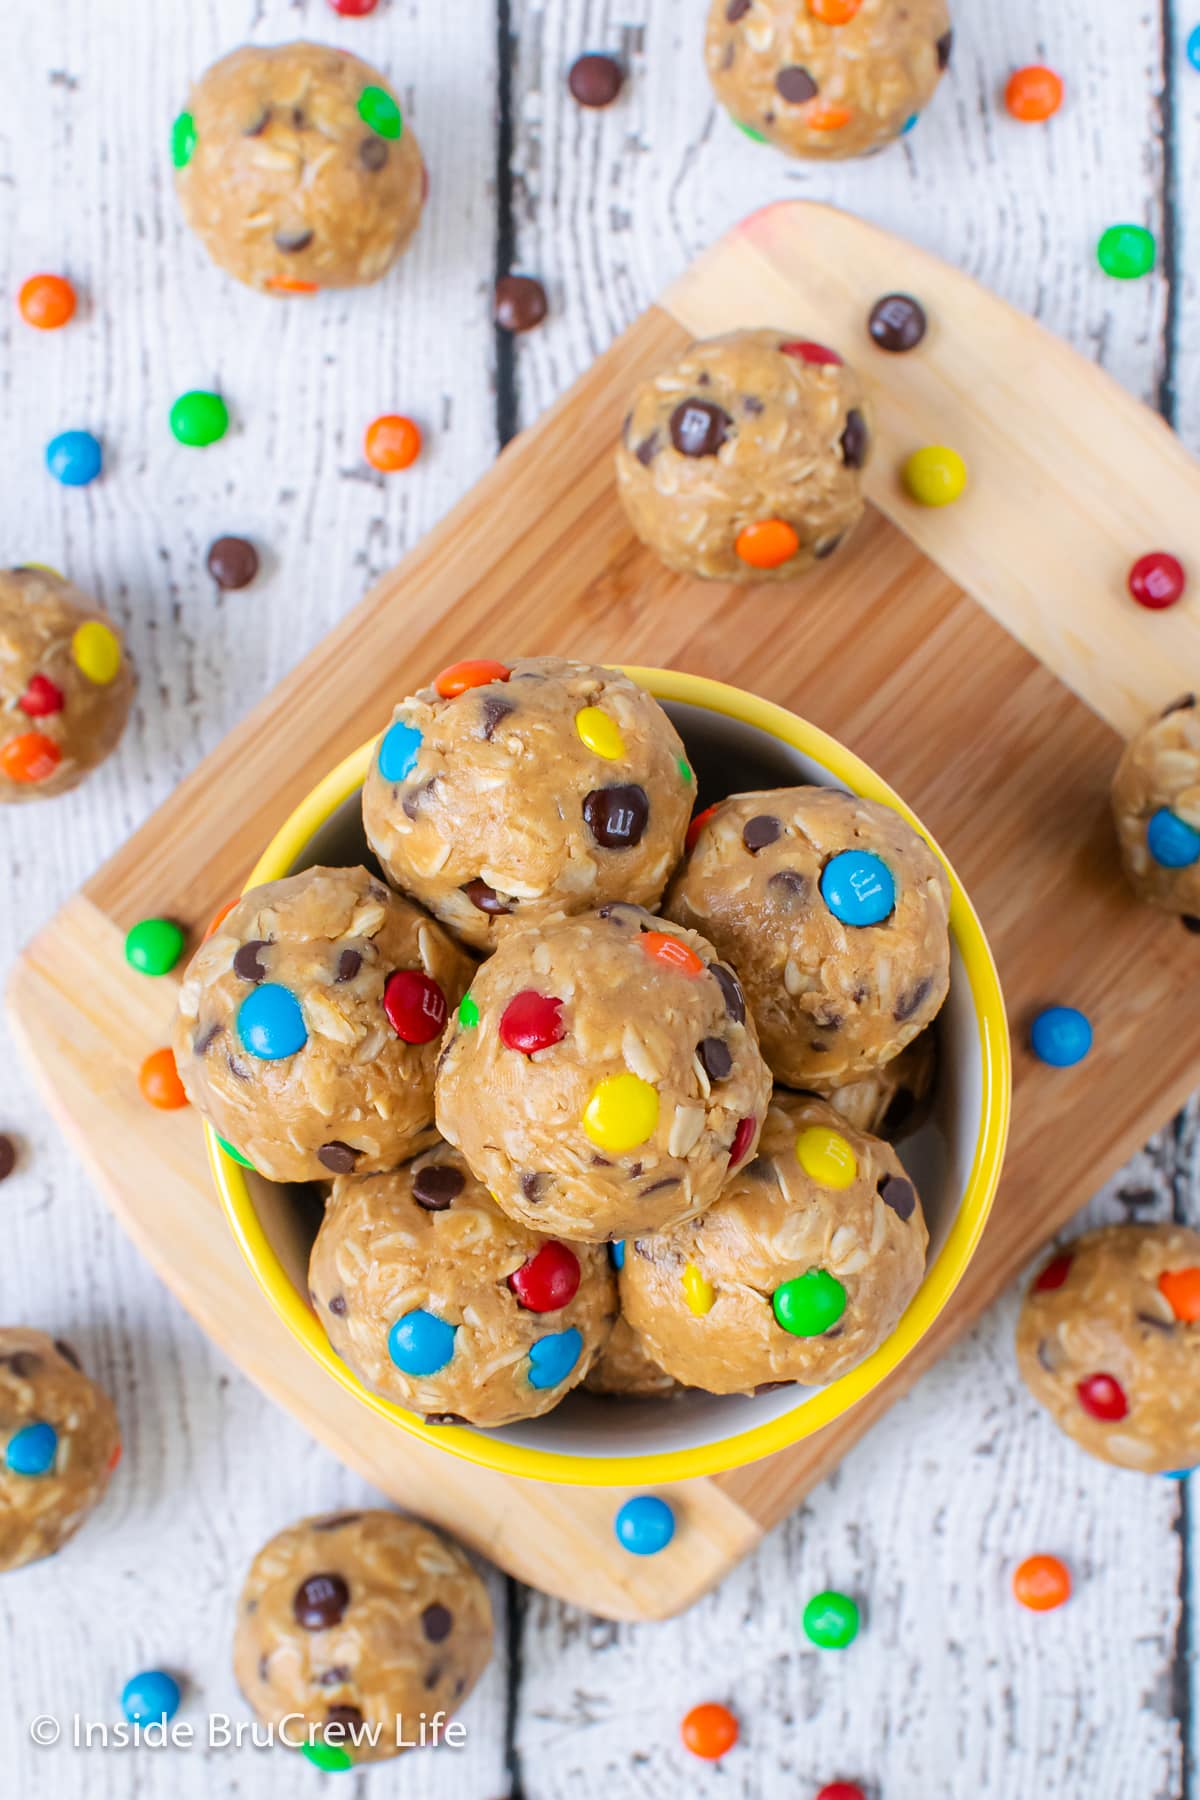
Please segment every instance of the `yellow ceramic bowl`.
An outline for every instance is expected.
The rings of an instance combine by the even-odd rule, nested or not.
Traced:
[[[822,1389],[788,1388],[752,1397],[688,1394],[670,1402],[615,1402],[577,1391],[547,1417],[493,1432],[433,1425],[368,1391],[333,1351],[307,1297],[306,1263],[320,1212],[306,1192],[272,1184],[229,1157],[209,1128],[210,1158],[224,1209],[248,1263],[271,1304],[316,1363],[364,1404],[406,1431],[453,1454],[509,1473],[548,1481],[589,1484],[658,1484],[727,1470],[781,1449],[832,1421],[872,1390],[928,1332],[965,1271],[984,1227],[998,1181],[1011,1106],[1009,1039],[999,979],[981,925],[951,868],[951,992],[941,1017],[941,1073],[933,1118],[901,1150],[920,1190],[930,1229],[930,1257],[924,1282],[892,1336],[857,1369]],[[724,793],[804,782],[835,784],[893,806],[920,830],[919,822],[877,774],[842,745],[797,716],[738,689],[683,673],[634,667],[628,672],[666,705],[687,746],[706,804]],[[324,779],[281,827],[250,876],[250,887],[314,863],[351,864],[365,855],[358,796],[374,746],[373,741],[358,749]]]

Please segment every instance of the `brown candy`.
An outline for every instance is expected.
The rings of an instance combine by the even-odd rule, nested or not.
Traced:
[[[243,589],[253,581],[259,570],[259,556],[253,544],[247,540],[236,536],[223,536],[213,542],[207,553],[207,568],[213,579],[222,590],[233,591]]]
[[[568,74],[568,87],[571,94],[580,105],[590,108],[603,108],[613,103],[619,96],[624,80],[624,69],[614,57],[598,53],[586,53],[575,60]]]
[[[296,1591],[293,1601],[293,1610],[297,1623],[306,1630],[324,1630],[336,1625],[341,1621],[350,1598],[348,1586],[342,1576],[336,1573],[318,1573],[307,1578]]]
[[[534,328],[546,318],[548,309],[547,297],[542,283],[531,276],[506,275],[498,280],[495,287],[494,314],[496,324],[502,329],[515,333],[521,333]]]
[[[927,320],[924,309],[916,299],[904,293],[893,293],[882,297],[874,304],[868,319],[868,332],[877,347],[890,353],[906,353],[920,344],[926,334]]]
[[[644,789],[639,784],[618,784],[609,787],[593,790],[585,797],[582,809],[584,819],[598,845],[605,848],[629,848],[639,844],[649,818],[649,800]]]

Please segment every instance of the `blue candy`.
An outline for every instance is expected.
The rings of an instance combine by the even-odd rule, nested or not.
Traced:
[[[31,1477],[45,1475],[51,1470],[55,1460],[59,1436],[51,1424],[40,1421],[24,1426],[14,1433],[7,1446],[5,1458],[8,1469],[15,1474]]]
[[[47,445],[46,462],[50,472],[63,486],[78,487],[87,485],[101,474],[103,457],[100,441],[88,431],[74,430],[59,434]]]
[[[901,128],[901,136],[909,134],[916,126],[920,117],[920,113],[912,113]]]
[[[1176,1470],[1163,1472],[1164,1478],[1179,1481],[1186,1479],[1190,1474],[1194,1472],[1194,1468],[1187,1468]]]
[[[175,1679],[164,1670],[142,1670],[129,1679],[122,1692],[121,1703],[127,1719],[132,1724],[143,1725],[173,1718],[180,1705],[180,1688]]]
[[[1200,833],[1167,808],[1159,808],[1148,821],[1146,835],[1148,850],[1155,862],[1164,868],[1177,869],[1190,867],[1200,860]]]
[[[396,783],[406,780],[416,765],[423,741],[421,731],[404,721],[397,721],[391,725],[385,734],[379,749],[378,764],[380,773],[386,781]]]
[[[662,1499],[652,1495],[641,1495],[630,1499],[621,1506],[615,1517],[614,1527],[619,1543],[633,1555],[646,1556],[656,1554],[670,1544],[675,1532],[675,1518],[672,1508]]]
[[[583,1343],[580,1331],[574,1327],[542,1338],[534,1343],[529,1352],[529,1379],[532,1386],[540,1390],[555,1387],[569,1375],[581,1354]]]
[[[1186,45],[1186,53],[1189,61],[1193,68],[1200,71],[1200,25],[1196,25],[1189,35]]]
[[[860,927],[878,924],[889,917],[895,908],[895,881],[885,863],[874,853],[848,850],[835,855],[825,866],[820,879],[820,891],[830,911],[843,924]]]
[[[290,989],[276,983],[264,983],[254,988],[241,1003],[237,1016],[237,1032],[243,1047],[259,1060],[278,1060],[294,1054],[304,1047],[308,1035],[299,1001]]]
[[[449,1363],[454,1351],[457,1328],[424,1309],[415,1309],[399,1318],[392,1326],[388,1336],[389,1355],[397,1368],[407,1375],[418,1377],[435,1374]]]
[[[1090,1023],[1083,1013],[1073,1008],[1056,1006],[1044,1010],[1033,1022],[1031,1030],[1031,1045],[1034,1052],[1043,1062],[1056,1067],[1070,1067],[1081,1061],[1092,1047],[1093,1035]]]
[[[616,1271],[623,1269],[625,1262],[626,1248],[624,1239],[608,1244],[608,1254],[611,1266]]]

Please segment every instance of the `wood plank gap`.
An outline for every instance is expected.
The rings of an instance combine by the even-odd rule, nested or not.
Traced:
[[[1175,0],[1160,0],[1160,33],[1162,53],[1159,113],[1162,151],[1161,236],[1161,266],[1166,289],[1162,363],[1156,395],[1156,408],[1173,428],[1178,429],[1177,363],[1179,339],[1181,273],[1178,256],[1180,229],[1179,192],[1179,152],[1174,72],[1177,39]]]
[[[496,281],[511,272],[515,249],[515,228],[513,198],[513,67],[518,49],[513,27],[511,0],[496,0],[497,67],[497,123],[495,180],[496,202]],[[495,326],[495,408],[498,445],[502,448],[517,434],[519,417],[516,346],[512,333]]]

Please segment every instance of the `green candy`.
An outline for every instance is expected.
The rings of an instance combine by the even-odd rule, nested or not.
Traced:
[[[193,115],[185,111],[177,116],[172,126],[171,143],[171,153],[174,166],[178,169],[186,167],[190,162],[195,152],[197,137]]]
[[[318,1769],[329,1772],[341,1772],[350,1770],[353,1766],[353,1760],[347,1751],[341,1746],[315,1741],[301,1745],[301,1754]]]
[[[464,1029],[471,1029],[478,1026],[480,1016],[478,1006],[469,992],[463,996],[458,1009],[458,1023]]]
[[[170,416],[170,429],[179,443],[193,447],[204,447],[216,442],[224,436],[229,426],[228,408],[219,394],[202,390],[194,390],[181,395],[172,406]]]
[[[1131,224],[1110,226],[1102,235],[1097,246],[1097,258],[1103,271],[1115,279],[1126,280],[1139,278],[1154,269],[1156,254],[1156,246],[1153,234],[1143,227]]]
[[[754,142],[763,144],[768,141],[766,137],[762,132],[729,114],[730,118],[738,129]]]
[[[401,138],[403,128],[403,120],[400,108],[395,100],[384,88],[370,84],[363,91],[358,102],[358,114],[369,128],[385,139],[394,140]]]
[[[125,940],[125,957],[131,967],[148,976],[162,976],[174,968],[183,952],[185,937],[183,930],[171,920],[159,918],[148,918],[140,921],[131,928]]]
[[[841,1283],[826,1270],[817,1268],[782,1284],[774,1291],[772,1302],[775,1318],[783,1329],[798,1337],[811,1337],[821,1335],[840,1319],[846,1308],[846,1293]]]
[[[677,765],[682,779],[687,783],[691,783],[694,779],[693,771],[686,758],[682,757],[677,759]]]
[[[860,1619],[858,1607],[852,1598],[836,1590],[825,1590],[813,1596],[805,1607],[803,1615],[803,1629],[812,1643],[823,1649],[841,1649],[847,1647],[858,1634]]]
[[[255,1166],[239,1151],[225,1139],[217,1135],[217,1141],[223,1151],[238,1164],[253,1171]]]

